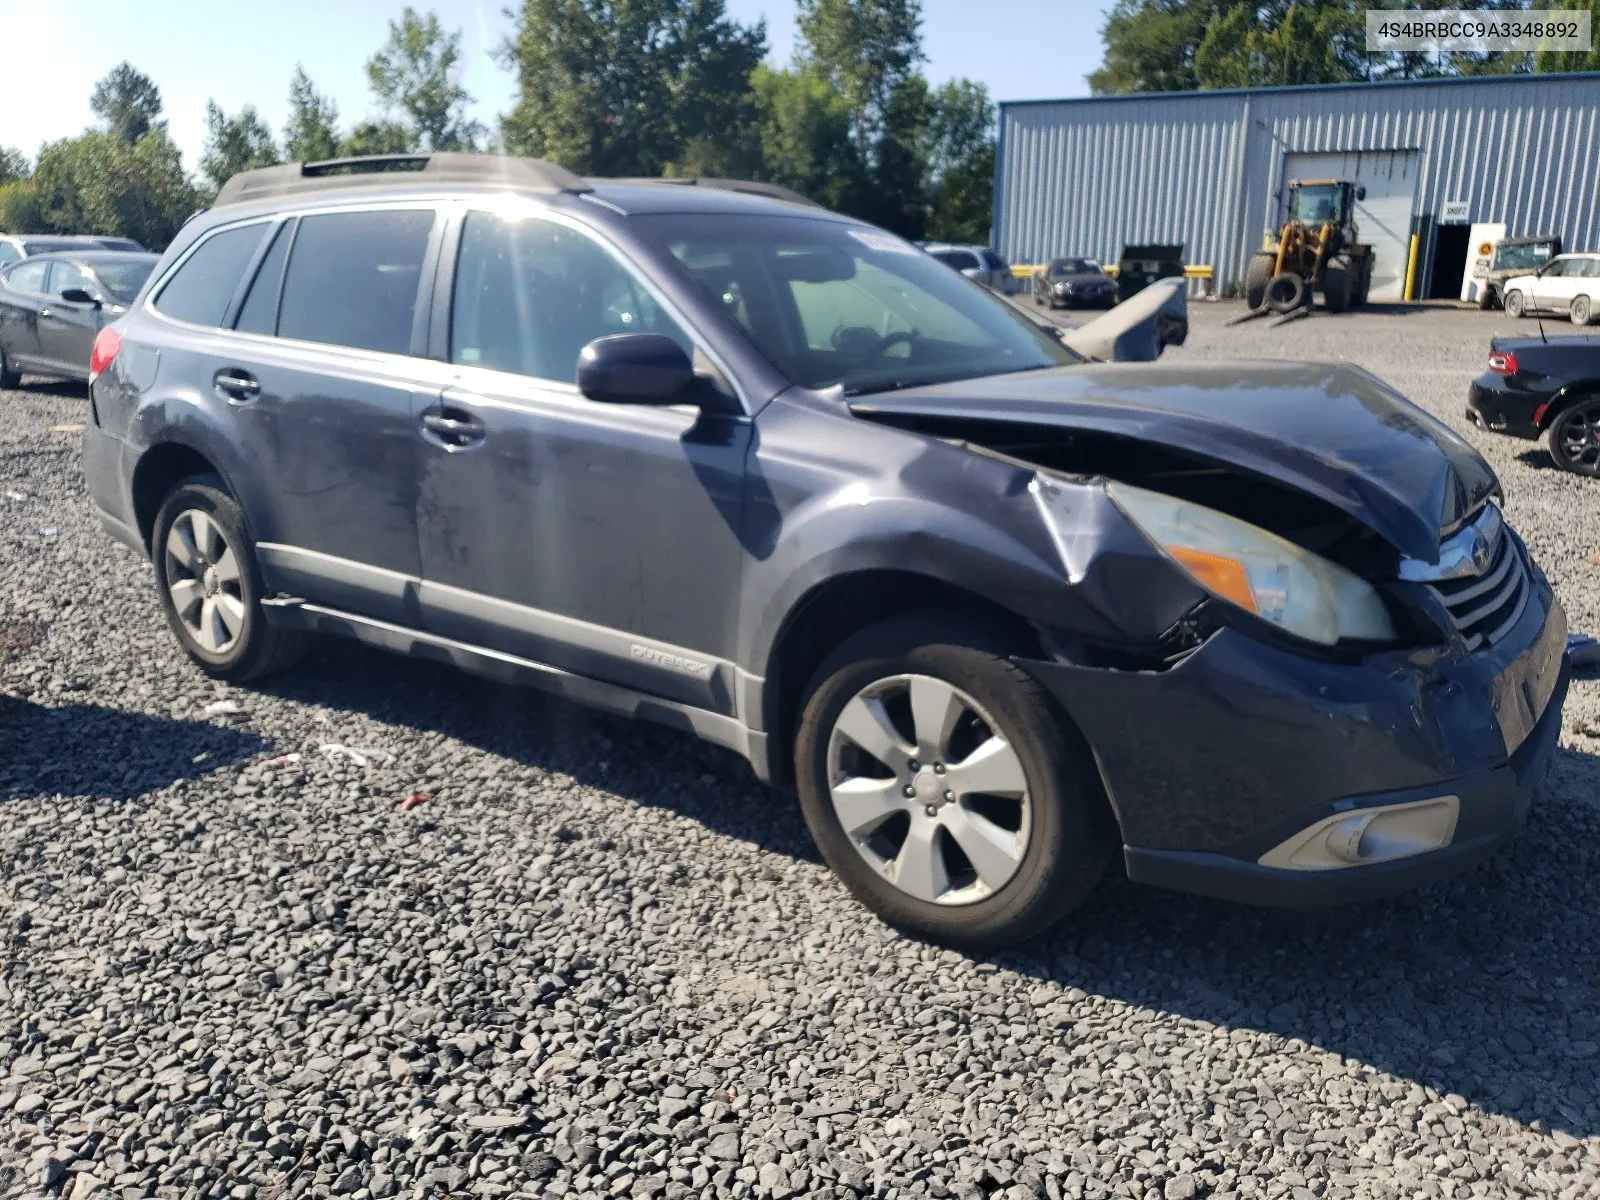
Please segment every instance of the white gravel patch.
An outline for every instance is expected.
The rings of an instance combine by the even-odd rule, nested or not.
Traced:
[[[1525,831],[1509,850],[1464,878],[1387,902],[1311,914],[1251,910],[1112,882],[1037,944],[983,962],[902,939],[867,917],[816,859],[793,803],[758,786],[738,759],[685,738],[346,644],[259,688],[217,687],[187,664],[158,614],[148,568],[98,530],[77,471],[76,435],[48,428],[85,420],[82,391],[39,384],[0,396],[0,918],[8,942],[0,980],[0,1195],[235,1200],[331,1196],[898,1197],[1487,1196],[1600,1193],[1599,738],[1600,682],[1575,684],[1561,751]],[[1232,305],[1196,305],[1187,358],[1232,354],[1355,359],[1455,424],[1497,316],[1435,311],[1309,320],[1281,330],[1220,328]],[[1467,430],[1506,479],[1510,513],[1554,579],[1576,630],[1600,628],[1600,486],[1540,466],[1537,449]]]

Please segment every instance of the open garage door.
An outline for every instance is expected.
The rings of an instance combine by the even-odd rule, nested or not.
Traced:
[[[1357,204],[1356,220],[1361,239],[1374,247],[1375,262],[1370,291],[1371,300],[1402,300],[1419,168],[1419,153],[1414,150],[1331,153],[1293,153],[1285,155],[1283,181],[1320,179],[1351,180],[1365,186],[1367,196]]]

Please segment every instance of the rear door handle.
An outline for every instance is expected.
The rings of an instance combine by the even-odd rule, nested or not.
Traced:
[[[235,405],[242,405],[258,399],[260,394],[260,383],[248,372],[235,368],[223,368],[215,373],[213,378],[214,388],[218,395]]]
[[[488,433],[480,420],[459,408],[426,412],[421,419],[423,434],[426,439],[449,450],[459,450],[481,443]]]

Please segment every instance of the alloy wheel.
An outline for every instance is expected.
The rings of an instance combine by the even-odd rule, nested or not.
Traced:
[[[186,631],[198,646],[210,654],[225,654],[234,646],[243,631],[246,613],[239,560],[218,523],[200,509],[185,509],[172,523],[164,545],[166,581],[174,608]]]
[[[889,883],[918,900],[948,906],[972,904],[991,896],[1013,878],[1027,853],[1032,826],[1031,796],[1021,758],[990,716],[971,696],[933,675],[907,674],[881,679],[860,690],[840,711],[830,737],[828,753],[829,787],[834,814],[858,854]]]
[[[1561,417],[1556,437],[1562,455],[1569,469],[1588,475],[1600,474],[1600,402],[1589,402],[1575,408]]]

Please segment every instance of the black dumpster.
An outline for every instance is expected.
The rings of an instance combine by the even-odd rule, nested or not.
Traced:
[[[1119,302],[1125,301],[1159,279],[1181,277],[1184,271],[1183,256],[1184,245],[1125,245],[1121,253],[1117,278]]]

